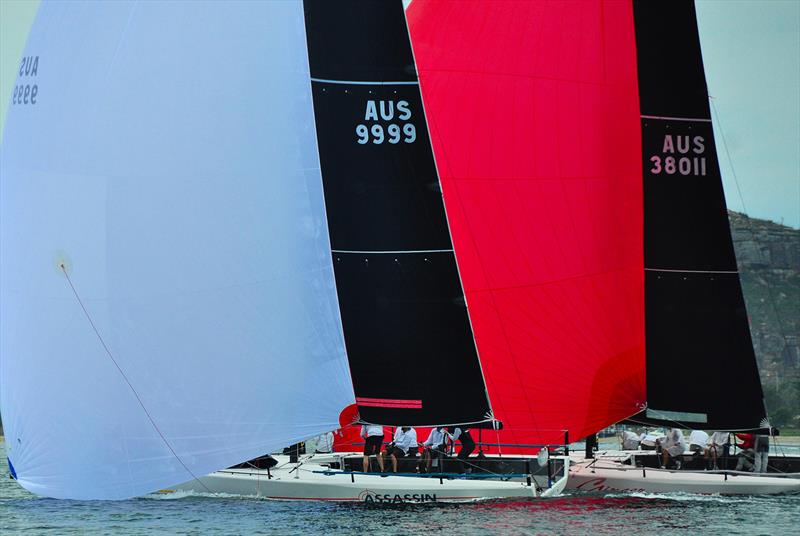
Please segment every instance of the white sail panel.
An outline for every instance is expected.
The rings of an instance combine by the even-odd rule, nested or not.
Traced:
[[[338,427],[338,413],[354,399],[345,353],[331,261],[314,124],[302,2],[144,3],[44,2],[32,30],[18,80],[22,98],[10,105],[0,164],[0,399],[8,455],[21,485],[38,494],[68,498],[126,498],[164,488]]]

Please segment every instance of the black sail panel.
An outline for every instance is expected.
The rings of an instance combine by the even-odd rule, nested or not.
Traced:
[[[402,2],[305,0],[305,19],[317,134],[334,268],[347,351],[361,419],[365,422],[392,425],[431,425],[487,422],[490,409],[454,255],[427,128]]]
[[[645,312],[646,328],[647,409],[633,420],[661,425],[723,430],[757,429],[764,425],[766,413],[731,237],[712,127],[694,5],[692,1],[634,1],[641,111],[644,189]]]

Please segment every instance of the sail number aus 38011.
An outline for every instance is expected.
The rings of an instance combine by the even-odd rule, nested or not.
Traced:
[[[406,143],[414,143],[417,138],[415,125],[410,122],[412,115],[409,102],[405,100],[394,101],[390,100],[368,100],[365,107],[364,122],[356,125],[355,131],[358,143],[362,145],[370,143],[378,145],[387,142],[391,144]]]
[[[700,176],[706,176],[705,140],[703,136],[675,135],[664,135],[661,154],[652,155],[649,160],[652,165],[649,171],[652,175],[666,174],[670,175],[679,174],[685,176],[691,175]]]

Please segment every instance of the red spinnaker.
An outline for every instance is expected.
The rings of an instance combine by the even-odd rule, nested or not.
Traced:
[[[566,429],[574,441],[638,412],[645,401],[642,161],[635,40],[631,2],[609,1],[543,2],[470,2],[414,0],[407,15],[450,226],[483,369],[495,415],[506,423],[500,441],[518,443],[560,442]]]

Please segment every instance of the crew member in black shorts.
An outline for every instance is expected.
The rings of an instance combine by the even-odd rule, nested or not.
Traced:
[[[397,473],[398,465],[397,458],[412,458],[416,456],[418,449],[417,436],[415,428],[404,426],[397,429],[395,433],[394,439],[387,448],[386,455],[391,459],[393,472]]]
[[[361,437],[365,439],[363,462],[363,471],[368,473],[369,465],[369,457],[373,455],[377,457],[378,462],[381,472],[385,471],[381,451],[384,435],[383,427],[375,425],[362,425],[361,432]]]
[[[465,472],[466,467],[464,462],[474,450],[476,445],[469,432],[469,430],[458,427],[448,427],[448,436],[454,444],[456,440],[460,440],[461,444],[461,448],[457,456],[457,459],[462,460],[460,466],[461,464],[460,472]]]

